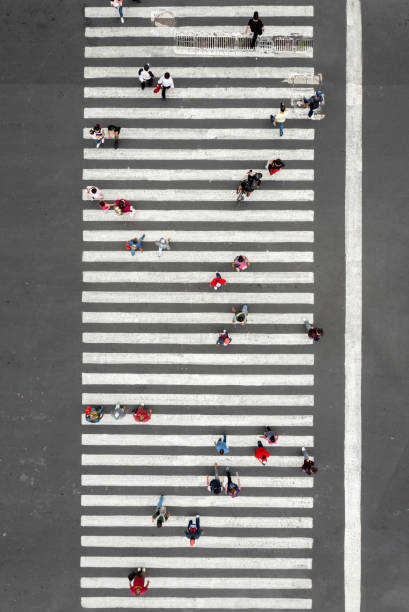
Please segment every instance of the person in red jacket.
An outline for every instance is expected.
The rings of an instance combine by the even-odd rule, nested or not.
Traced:
[[[137,571],[133,571],[128,575],[129,585],[131,593],[135,596],[139,596],[144,594],[148,589],[150,582],[149,578],[145,585],[146,568],[138,568]]]
[[[142,403],[134,413],[134,417],[135,421],[140,422],[146,422],[150,420],[151,418],[152,411],[150,408],[149,411],[145,410],[144,405]]]
[[[254,456],[262,465],[266,465],[267,464],[267,460],[270,455],[270,454],[263,446],[262,442],[258,440],[256,450],[254,454]]]
[[[316,327],[311,324],[306,320],[305,319],[304,324],[304,325],[306,332],[310,338],[317,342],[324,334],[324,330],[320,328]]]
[[[216,271],[215,276],[210,283],[210,286],[214,288],[214,290],[216,290],[226,283],[226,280],[222,278],[220,273]]]

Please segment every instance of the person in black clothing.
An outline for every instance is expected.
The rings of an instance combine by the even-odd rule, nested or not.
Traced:
[[[318,90],[314,92],[316,93],[312,96],[308,99],[304,97],[304,107],[310,106],[309,107],[310,111],[309,109],[308,117],[311,119],[314,113],[314,111],[318,109],[320,104],[323,100],[322,94],[323,93]]]
[[[112,125],[108,125],[108,138],[112,138],[111,137],[112,132],[114,136],[114,148],[117,149],[119,144],[118,138],[120,133],[121,127],[110,124]]]
[[[259,18],[258,12],[256,10],[253,15],[253,18],[249,20],[247,27],[246,25],[245,33],[247,34],[250,28],[253,33],[253,38],[250,47],[255,48],[257,37],[263,33],[264,27],[262,22]]]
[[[321,328],[316,327],[311,324],[307,321],[304,321],[304,325],[306,332],[310,338],[317,342],[324,334],[324,330]]]
[[[301,469],[307,474],[310,475],[317,472],[319,468],[315,467],[314,461],[310,458],[310,457],[305,447],[301,447],[303,448],[301,450],[304,456],[304,462]]]
[[[280,169],[285,167],[285,166],[284,162],[280,159],[278,158],[274,160],[269,160],[266,165],[266,169],[268,169],[271,176],[272,175],[276,173],[280,170]]]

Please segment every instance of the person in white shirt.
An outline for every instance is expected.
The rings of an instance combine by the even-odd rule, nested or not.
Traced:
[[[104,195],[103,194],[99,188],[95,186],[87,186],[86,189],[87,193],[90,195],[92,200],[98,200],[100,201],[104,199]]]
[[[144,91],[145,86],[152,86],[154,76],[151,70],[150,69],[150,64],[146,63],[143,67],[138,70],[138,78],[141,84],[142,91],[143,89]]]
[[[121,23],[124,23],[123,11],[122,4],[123,0],[110,0],[110,3],[113,8],[117,8],[118,10],[121,21]]]
[[[169,72],[167,72],[159,79],[158,84],[158,86],[161,85],[162,91],[162,98],[165,99],[166,97],[166,90],[170,88],[174,88],[174,83],[172,77],[171,77]]]

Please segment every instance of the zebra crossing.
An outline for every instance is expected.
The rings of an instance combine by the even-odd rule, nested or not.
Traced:
[[[314,358],[312,342],[303,331],[303,320],[314,321],[314,142],[317,125],[308,120],[306,109],[290,107],[282,138],[269,119],[282,101],[312,95],[313,87],[291,87],[292,75],[315,75],[312,51],[266,56],[247,50],[236,56],[207,56],[179,54],[172,43],[177,32],[241,32],[255,9],[259,11],[267,35],[313,36],[313,7],[309,3],[253,5],[203,0],[187,5],[169,0],[124,1],[124,25],[107,0],[86,0],[84,38],[83,182],[81,191],[83,244],[82,387],[81,606],[90,609],[144,608],[154,610],[312,610],[312,583],[314,479],[301,473],[303,445],[314,454]],[[239,473],[243,492],[236,498],[211,495],[206,489],[206,479],[216,461],[223,478],[226,466]],[[156,78],[168,70],[176,83],[165,101],[138,87],[137,70],[148,60]],[[132,217],[98,209],[85,190],[87,184],[97,184],[107,200],[127,198],[136,210]],[[262,187],[243,203],[236,203],[235,189],[249,168],[263,172]],[[267,424],[280,435],[265,466],[260,466],[252,454]],[[118,150],[110,139],[97,150],[88,131],[98,121],[105,127],[113,122],[121,126]],[[126,575],[136,567],[146,567],[151,586],[143,597],[131,597]],[[153,409],[151,421],[137,424],[131,413],[116,421],[109,413],[116,403]],[[163,530],[157,530],[150,519],[161,493],[171,516]],[[193,516],[200,514],[203,533],[193,550],[183,532]],[[105,415],[98,424],[86,422],[83,408],[87,405],[105,405]],[[232,306],[248,304],[248,326],[233,325]],[[125,248],[126,240],[145,234],[144,251],[133,256]],[[248,257],[252,267],[237,275],[231,263],[240,252]],[[175,17],[175,27],[155,26],[155,16],[164,9]],[[270,178],[264,164],[279,156],[287,166]],[[226,432],[231,453],[218,456],[213,443]],[[219,331],[227,327],[233,340],[229,347],[215,346]],[[216,292],[208,285],[217,269],[228,283]],[[161,237],[171,237],[171,249],[159,257],[155,242]]]

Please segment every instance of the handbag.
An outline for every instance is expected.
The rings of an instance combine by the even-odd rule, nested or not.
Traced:
[[[161,88],[161,86],[159,83],[156,88],[153,91],[155,94],[159,92]]]

